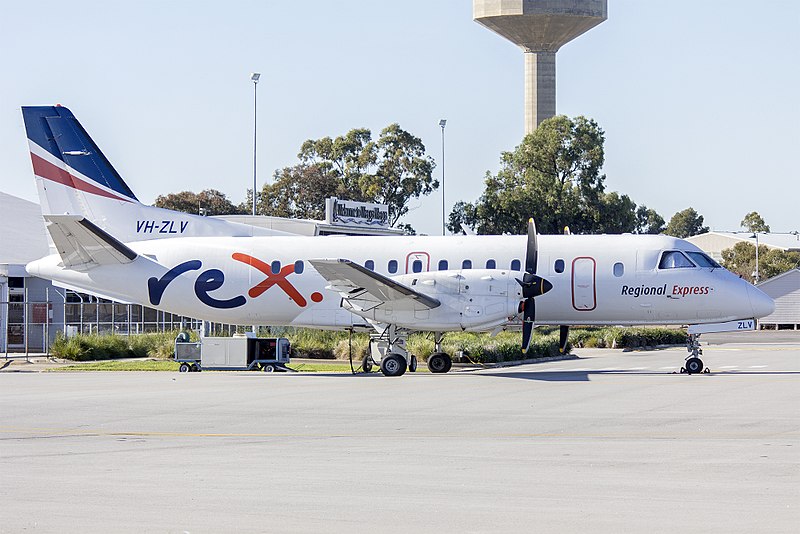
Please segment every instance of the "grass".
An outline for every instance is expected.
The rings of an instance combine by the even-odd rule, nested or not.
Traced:
[[[115,335],[79,334],[66,338],[60,331],[51,347],[52,354],[59,358],[76,361],[88,361],[124,358],[143,358],[147,357],[165,359],[171,358],[173,354],[174,341],[179,331],[168,331],[127,336]],[[193,340],[197,339],[197,335],[192,335]]]
[[[96,371],[172,371],[177,372],[180,364],[170,360],[159,360],[149,359],[147,360],[115,360],[99,361],[53,368],[46,370],[50,372],[73,372]],[[300,372],[332,372],[351,373],[349,362],[344,361],[340,362],[318,362],[290,364],[289,367]],[[376,366],[373,371],[378,371]]]
[[[52,347],[53,356],[70,360],[84,361],[127,359],[117,365],[105,361],[95,366],[83,365],[64,370],[177,370],[178,364],[171,360],[174,340],[178,331],[127,336],[109,335],[77,335],[66,338],[60,333]],[[368,352],[369,336],[365,333],[356,333],[351,336],[346,332],[291,328],[271,328],[261,330],[260,335],[288,337],[292,345],[292,357],[318,359],[314,364],[303,363],[301,371],[318,372],[349,372],[348,358],[352,347],[354,365],[359,365]],[[462,354],[474,363],[495,363],[559,355],[558,327],[541,327],[534,330],[530,348],[527,354],[522,355],[520,349],[521,334],[517,332],[502,332],[493,337],[487,334],[460,332],[446,334],[442,344],[443,351],[454,356]],[[571,328],[567,352],[573,347],[620,348],[630,349],[683,344],[686,338],[685,330],[677,328],[630,328],[609,327],[605,328]],[[425,362],[434,350],[433,334],[418,333],[409,336],[407,347],[410,353],[416,355],[420,362]],[[131,358],[149,358],[157,360],[151,363],[144,360],[130,361]],[[196,340],[194,332],[191,339]]]
[[[72,372],[97,371],[178,371],[179,363],[169,360],[108,360],[68,366],[53,368],[46,370],[49,372]]]

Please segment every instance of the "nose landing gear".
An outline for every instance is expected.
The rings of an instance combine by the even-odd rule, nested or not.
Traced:
[[[703,366],[703,362],[700,358],[702,351],[699,341],[700,334],[689,334],[687,341],[687,350],[689,354],[686,359],[685,367],[681,367],[680,373],[693,374],[701,373],[706,374],[710,372],[709,368]]]

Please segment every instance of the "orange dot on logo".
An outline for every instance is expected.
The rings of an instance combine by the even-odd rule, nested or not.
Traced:
[[[323,296],[322,294],[318,292],[313,292],[310,297],[312,301],[316,302],[320,302],[323,300]]]

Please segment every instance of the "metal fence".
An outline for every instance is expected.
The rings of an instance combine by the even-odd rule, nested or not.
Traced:
[[[216,323],[204,323],[197,319],[174,314],[135,304],[122,304],[68,293],[64,299],[56,302],[30,301],[0,301],[0,353],[49,353],[50,346],[60,331],[68,337],[77,334],[105,334],[130,335],[186,329],[200,331],[204,329],[206,335],[229,335],[246,330],[250,327]]]

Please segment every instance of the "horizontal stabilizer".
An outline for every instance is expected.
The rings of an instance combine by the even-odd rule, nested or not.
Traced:
[[[109,265],[130,263],[137,257],[137,253],[82,216],[76,215],[44,215],[48,230],[65,267],[80,270],[84,270],[101,265]]]
[[[392,302],[414,302],[430,309],[437,308],[441,304],[437,299],[416,291],[392,279],[377,273],[349,260],[343,259],[314,259],[309,261],[314,267],[330,284],[332,289],[336,290],[346,299],[370,300],[376,304]]]

